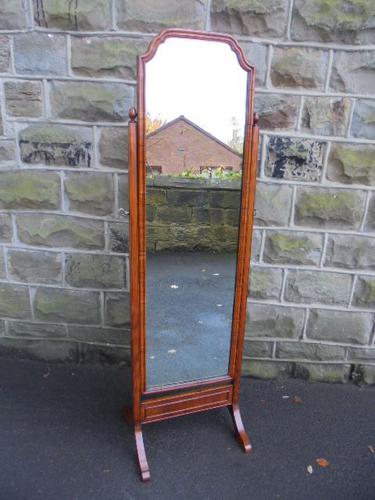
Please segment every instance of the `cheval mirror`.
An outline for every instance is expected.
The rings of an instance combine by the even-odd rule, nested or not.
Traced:
[[[129,182],[130,234],[132,407],[125,409],[125,415],[134,427],[139,466],[144,482],[150,478],[141,425],[214,408],[229,407],[237,437],[246,454],[252,448],[242,422],[239,407],[239,389],[244,337],[259,132],[257,118],[253,118],[254,67],[247,62],[239,45],[231,36],[204,32],[170,29],[162,32],[151,43],[147,52],[138,58],[138,105],[129,111]]]

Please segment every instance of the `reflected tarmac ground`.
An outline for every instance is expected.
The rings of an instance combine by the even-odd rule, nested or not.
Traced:
[[[191,253],[159,253],[149,254],[147,260],[147,374],[149,387],[213,377],[227,374],[230,345],[236,259],[235,254],[218,254],[197,252]]]

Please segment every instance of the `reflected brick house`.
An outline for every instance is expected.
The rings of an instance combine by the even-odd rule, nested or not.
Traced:
[[[194,173],[199,173],[206,169],[214,169],[223,166],[226,170],[237,171],[241,170],[242,160],[242,156],[236,152],[227,145],[189,120],[185,116],[180,116],[161,127],[147,136],[146,143],[146,153],[148,168],[154,172],[165,174],[179,174],[185,171],[190,171]]]

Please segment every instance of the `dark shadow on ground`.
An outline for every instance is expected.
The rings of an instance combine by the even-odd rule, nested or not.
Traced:
[[[362,389],[351,385],[312,384],[292,379],[267,382],[247,379],[242,380],[242,415],[252,440],[254,450],[251,456],[244,455],[234,439],[228,412],[223,409],[179,418],[161,423],[144,426],[145,441],[152,477],[151,483],[143,484],[139,481],[132,430],[121,419],[121,406],[129,400],[129,370],[125,368],[54,365],[28,361],[0,360],[0,500],[47,500],[188,499],[252,499],[374,500],[375,496],[375,455],[368,450],[368,445],[375,446],[375,388]],[[331,466],[320,470],[315,464],[315,458],[326,458]],[[305,469],[310,463],[314,470],[310,476]],[[295,395],[302,399],[302,403],[292,403]]]

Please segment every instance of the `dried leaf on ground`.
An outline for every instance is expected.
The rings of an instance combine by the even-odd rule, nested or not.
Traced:
[[[292,398],[293,403],[298,404],[302,403],[303,400],[298,396],[297,395],[293,396],[293,400]]]
[[[373,454],[375,454],[375,450],[373,446],[369,445],[368,446],[368,450]]]
[[[325,468],[330,466],[329,460],[328,462],[326,459],[322,458],[318,458],[317,457],[316,462],[320,467]]]
[[[313,472],[313,467],[310,465],[309,464],[306,468],[306,469],[309,474],[312,474]]]

